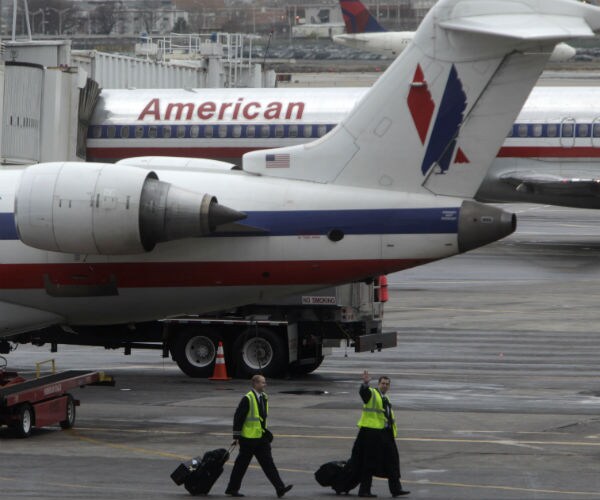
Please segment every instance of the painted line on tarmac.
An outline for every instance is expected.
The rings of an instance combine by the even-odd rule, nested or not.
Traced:
[[[436,438],[417,437],[413,438],[396,438],[396,441],[405,442],[429,442],[452,443],[488,444],[521,446],[526,445],[542,445],[565,446],[600,447],[600,442],[562,441],[543,441],[523,440],[501,439],[477,439],[455,438]],[[298,439],[322,439],[345,440],[354,440],[355,436],[314,435],[287,434],[275,434],[275,437]],[[220,436],[229,436],[231,433],[222,433],[212,432],[207,435]]]

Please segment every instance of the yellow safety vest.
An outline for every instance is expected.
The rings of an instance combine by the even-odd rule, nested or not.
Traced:
[[[361,417],[357,425],[360,427],[375,429],[385,429],[387,420],[383,406],[383,399],[379,391],[370,387],[371,397],[368,402],[363,407]],[[397,436],[397,429],[394,414],[390,407],[391,426],[394,438]]]
[[[264,432],[262,424],[263,419],[261,417],[259,413],[258,401],[254,391],[249,391],[246,395],[249,402],[249,409],[241,431],[241,436],[248,439],[258,439],[262,437]],[[265,392],[262,396],[265,402],[265,411],[268,415],[268,402]],[[266,426],[266,417],[265,419],[265,428]]]

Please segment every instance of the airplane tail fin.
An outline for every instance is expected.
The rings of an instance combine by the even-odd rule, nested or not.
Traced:
[[[381,26],[377,20],[360,0],[339,0],[346,29],[347,34],[379,32],[388,31]]]
[[[592,36],[600,27],[600,8],[569,0],[440,0],[426,16],[410,44],[336,128],[317,141],[303,145],[248,153],[243,158],[243,170],[263,175],[318,182],[415,193],[468,197],[473,197],[533,86],[537,80],[556,43],[566,39]]]

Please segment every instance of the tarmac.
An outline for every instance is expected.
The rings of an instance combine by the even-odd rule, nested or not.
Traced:
[[[349,458],[361,405],[358,394],[362,370],[367,368],[374,377],[385,373],[393,379],[390,394],[397,415],[403,487],[416,499],[440,500],[495,499],[600,499],[600,347],[598,293],[600,286],[600,237],[596,211],[525,205],[508,205],[520,218],[517,232],[503,241],[463,255],[390,276],[391,297],[386,309],[386,328],[398,330],[398,347],[380,352],[355,354],[351,349],[338,348],[314,374],[295,380],[267,380],[270,403],[269,427],[274,434],[273,455],[285,483],[295,485],[285,498],[332,499],[336,493],[315,483],[314,472],[323,462]],[[169,476],[179,463],[212,449],[230,446],[232,413],[248,387],[248,380],[214,381],[191,379],[182,374],[173,362],[152,351],[134,351],[131,356],[96,348],[69,346],[51,354],[46,347],[22,346],[8,356],[9,367],[30,375],[35,362],[54,357],[60,369],[102,369],[116,378],[116,387],[86,387],[73,393],[81,401],[74,430],[63,431],[58,427],[37,428],[29,439],[18,439],[0,428],[0,497],[4,499],[179,499],[189,497],[183,487],[174,485]],[[254,461],[240,489],[248,499],[277,498]],[[231,460],[209,496],[222,499],[231,469]],[[381,497],[389,497],[386,480],[376,479],[372,490]]]

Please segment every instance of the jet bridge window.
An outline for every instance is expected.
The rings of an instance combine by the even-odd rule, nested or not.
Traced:
[[[558,133],[558,126],[555,124],[548,124],[547,127],[547,137],[557,137]]]
[[[563,123],[561,127],[561,136],[564,137],[573,137],[574,133],[574,124],[572,123]]]
[[[249,138],[254,138],[256,134],[255,127],[254,125],[248,125],[246,128],[246,137]]]
[[[589,135],[589,125],[587,124],[578,124],[576,129],[577,131],[577,137],[588,137]]]
[[[120,137],[123,138],[129,138],[130,134],[129,126],[122,126],[120,130]]]

